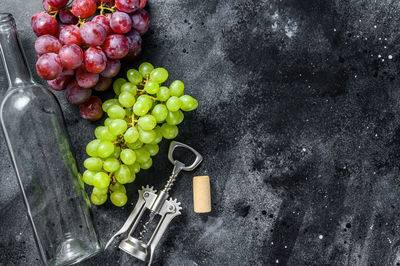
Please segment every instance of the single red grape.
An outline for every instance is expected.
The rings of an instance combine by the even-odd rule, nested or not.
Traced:
[[[140,33],[140,35],[144,35],[147,31],[149,27],[150,20],[150,16],[148,12],[145,10],[140,8],[131,14],[132,26],[134,29]]]
[[[110,23],[109,23],[112,30],[116,33],[122,34],[130,31],[132,26],[132,21],[130,17],[127,13],[121,12],[116,12],[112,14],[110,18]]]
[[[128,52],[127,56],[126,57],[126,58],[131,60],[135,59],[140,55],[142,51],[142,47],[139,47],[139,49],[132,51]]]
[[[68,0],[47,0],[49,6],[51,6],[53,10],[58,10],[64,7],[68,2]]]
[[[67,44],[75,44],[79,46],[82,45],[83,41],[81,36],[80,33],[80,28],[75,25],[66,25],[68,26],[64,26],[60,32],[59,37],[60,40],[62,44],[66,45]]]
[[[70,44],[72,45],[65,45],[60,49],[59,54],[63,67],[67,69],[75,69],[81,66],[84,58],[84,55],[82,50],[79,46],[75,44]]]
[[[121,67],[121,64],[119,60],[116,60],[108,59],[106,66],[106,68],[99,74],[102,76],[108,78],[112,78],[116,76],[119,72]]]
[[[31,21],[31,26],[32,28],[34,24],[37,18],[38,18],[44,14],[48,14],[45,12],[41,11],[36,13],[32,16]]]
[[[81,26],[80,30],[80,34],[85,43],[89,45],[90,46],[98,46],[102,45],[105,40],[107,36],[106,29],[105,31],[104,27],[99,24],[95,22],[90,21]]]
[[[87,101],[90,97],[92,93],[92,90],[87,88],[83,88],[79,86],[76,80],[71,80],[66,87],[65,94],[66,98],[68,102],[74,105],[78,105],[83,103]]]
[[[125,35],[125,36],[128,40],[129,44],[129,52],[132,53],[137,51],[141,48],[142,40],[141,36],[140,35],[136,30],[132,29],[132,30]]]
[[[94,87],[97,83],[99,79],[99,74],[88,72],[84,66],[81,67],[76,70],[76,79],[79,86],[85,88],[90,88]]]
[[[70,76],[74,76],[75,72],[74,70],[68,69],[64,69],[61,74],[63,75]]]
[[[100,76],[98,83],[92,88],[93,90],[98,91],[103,91],[107,90],[110,86],[112,82],[112,80],[111,78],[107,78],[102,76]]]
[[[121,11],[123,12],[130,13],[136,10],[139,6],[139,0],[116,0],[115,3],[116,7]]]
[[[56,79],[47,81],[48,84],[53,90],[60,91],[65,89],[69,81],[71,80],[74,73],[74,71],[72,70],[64,70]]]
[[[107,57],[113,59],[121,59],[126,56],[129,50],[129,43],[128,39],[124,36],[119,34],[108,35],[103,45],[102,44],[102,48]]]
[[[67,26],[68,25],[60,24],[58,28],[57,32],[54,36],[58,39],[59,39],[60,33],[63,28]]]
[[[108,35],[113,34],[113,32],[110,26],[110,20],[107,16],[101,15],[97,15],[90,21],[100,24],[106,30],[106,34]]]
[[[88,72],[96,73],[96,74],[100,73],[106,68],[107,58],[106,56],[101,49],[95,47],[91,47],[85,51],[84,56],[84,64]]]
[[[70,10],[66,9],[62,10],[60,10],[58,15],[61,22],[65,24],[77,24],[78,22],[78,18],[74,16]]]
[[[90,121],[95,121],[101,118],[103,114],[102,103],[101,99],[95,96],[91,96],[87,101],[79,106],[80,110],[80,113],[83,118]]]
[[[45,35],[46,34],[55,35],[57,32],[58,28],[58,24],[55,18],[47,14],[43,14],[36,18],[32,27],[34,32],[37,36]]]
[[[140,3],[139,8],[144,8],[146,6],[146,2],[148,1],[144,0],[140,0]]]
[[[56,78],[62,71],[62,64],[60,59],[58,55],[54,53],[46,53],[48,54],[41,55],[36,64],[36,69],[39,76],[43,79],[48,80],[52,80]]]
[[[60,41],[56,38],[54,36],[50,35],[46,34],[48,35],[43,35],[36,39],[34,46],[36,53],[40,55],[47,53],[58,53],[62,46]]]
[[[95,1],[93,0],[76,0],[72,6],[72,13],[77,17],[79,17],[83,19],[88,18],[94,15],[97,9],[97,6]]]

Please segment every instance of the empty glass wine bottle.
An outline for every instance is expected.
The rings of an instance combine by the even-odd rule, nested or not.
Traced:
[[[34,235],[41,258],[46,265],[57,265],[72,264],[94,255],[99,252],[101,248],[97,233],[95,229],[88,199],[73,155],[70,149],[70,143],[59,104],[54,95],[45,88],[33,81],[17,37],[15,23],[11,14],[0,13],[0,49],[9,84],[0,108],[0,118],[2,127],[16,174],[28,212],[28,218],[32,224]]]

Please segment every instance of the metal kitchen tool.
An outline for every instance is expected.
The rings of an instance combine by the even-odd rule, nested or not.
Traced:
[[[181,210],[180,203],[176,199],[172,200],[172,198],[168,199],[170,191],[177,177],[181,170],[188,171],[192,171],[202,162],[202,156],[194,149],[180,142],[172,141],[168,153],[168,159],[174,166],[172,173],[165,187],[159,193],[151,187],[147,186],[139,190],[139,197],[134,209],[123,226],[108,242],[105,249],[111,244],[116,237],[126,232],[130,229],[128,236],[119,244],[119,248],[124,251],[140,260],[145,261],[150,257],[148,261],[150,266],[153,258],[154,251],[162,236],[173,218],[181,214]],[[173,158],[174,150],[179,147],[189,149],[196,157],[194,161],[190,166],[186,166],[181,162]],[[144,236],[149,230],[149,225],[157,215],[161,216],[153,234],[151,236],[147,242],[143,240]],[[142,229],[139,233],[139,237],[135,238],[133,234],[137,228],[142,217],[146,210],[150,210],[149,219],[142,225]]]

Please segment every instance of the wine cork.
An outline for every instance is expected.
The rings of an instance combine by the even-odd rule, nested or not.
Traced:
[[[194,208],[194,212],[199,213],[206,213],[211,211],[211,200],[210,181],[209,176],[197,176],[193,178],[193,194]]]

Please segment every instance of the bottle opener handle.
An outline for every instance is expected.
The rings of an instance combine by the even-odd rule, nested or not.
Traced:
[[[168,158],[171,163],[177,166],[178,162],[180,166],[181,165],[180,170],[188,171],[192,171],[202,162],[203,158],[201,155],[201,154],[191,147],[187,145],[176,141],[172,141],[170,144],[170,146],[168,154]],[[182,163],[176,160],[174,160],[173,155],[174,150],[179,147],[180,147],[188,149],[192,152],[193,152],[196,157],[194,162],[191,165],[187,166],[186,166]]]

